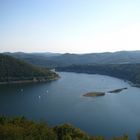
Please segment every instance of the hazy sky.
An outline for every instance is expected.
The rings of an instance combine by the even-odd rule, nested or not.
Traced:
[[[111,51],[128,50],[140,50],[140,0],[0,0],[0,52],[7,51],[16,52],[14,51],[37,52],[63,52],[82,53]]]

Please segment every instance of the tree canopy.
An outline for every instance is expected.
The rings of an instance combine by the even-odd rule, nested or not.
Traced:
[[[0,139],[3,140],[104,140],[106,139],[100,136],[91,136],[87,134],[78,128],[76,128],[70,124],[64,124],[52,127],[49,126],[49,125],[44,122],[36,122],[28,120],[24,117],[17,117],[13,118],[1,116],[0,119]],[[124,135],[120,137],[115,137],[110,140],[128,140],[128,136],[126,135]],[[138,140],[140,140],[140,135],[138,135]]]
[[[40,80],[44,78],[46,80],[52,79],[57,77],[59,76],[55,73],[51,71],[46,68],[43,68],[32,65],[25,62],[17,59],[10,56],[5,55],[1,54],[0,55],[0,82],[6,82],[15,81],[28,80],[32,80],[36,78],[36,80]]]

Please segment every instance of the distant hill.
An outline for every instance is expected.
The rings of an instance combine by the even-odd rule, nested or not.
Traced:
[[[15,83],[30,82],[47,81],[56,79],[58,76],[57,74],[45,68],[40,68],[36,66],[34,66],[25,62],[12,57],[7,55],[0,54],[0,83]]]
[[[4,53],[2,54],[4,54],[12,56],[21,60],[23,60],[31,64],[36,65],[42,67],[53,68],[59,66],[61,66],[61,64],[59,64],[59,63],[52,60],[47,60],[51,57],[55,57],[61,55],[57,53],[32,53],[16,52],[14,53],[6,52]]]
[[[32,64],[34,64],[40,66],[47,67],[51,68],[59,66],[66,66],[74,64],[80,65],[95,64],[123,64],[136,63],[140,63],[140,51],[119,51],[121,52],[116,52],[112,53],[108,52],[102,53],[81,54],[72,54],[68,53],[64,54],[50,53],[20,53],[5,53],[12,56],[26,61]]]
[[[58,67],[57,70],[59,71],[76,72],[81,73],[98,74],[107,75],[117,77],[122,79],[127,80],[132,82],[134,86],[136,86],[140,87],[140,64],[106,64],[102,65],[73,65],[65,67]]]
[[[121,52],[109,53],[111,52],[99,53],[83,54],[65,54],[51,58],[51,60],[56,61],[54,62],[59,62],[60,64],[60,62],[66,65],[77,64],[81,64],[79,65],[86,64],[118,64],[135,63],[140,63],[140,51],[119,51]]]

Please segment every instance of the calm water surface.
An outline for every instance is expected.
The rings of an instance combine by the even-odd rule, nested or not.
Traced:
[[[129,134],[131,139],[135,139],[136,133],[140,131],[140,88],[131,87],[129,84],[119,79],[107,76],[96,75],[82,74],[61,72],[58,74],[62,77],[58,80],[53,82],[46,83],[30,84],[0,85],[0,114],[3,115],[14,116],[19,115],[23,115],[30,119],[47,121],[50,125],[54,125],[67,122],[71,123],[92,135],[101,135],[107,137],[114,136],[118,136],[124,134]],[[107,93],[106,96],[98,97],[83,97],[82,95],[88,92],[95,91],[106,91],[113,90],[119,88],[123,88],[126,87],[129,89],[123,90],[120,94]]]

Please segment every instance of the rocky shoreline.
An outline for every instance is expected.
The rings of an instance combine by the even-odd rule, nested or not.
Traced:
[[[33,79],[31,80],[27,80],[29,79],[25,80],[15,80],[11,81],[13,80],[10,81],[0,82],[0,85],[11,84],[16,84],[29,83],[35,83],[46,82],[58,80],[60,77],[59,76],[57,77],[48,79],[46,78],[40,77],[42,78],[38,77],[31,78]]]

